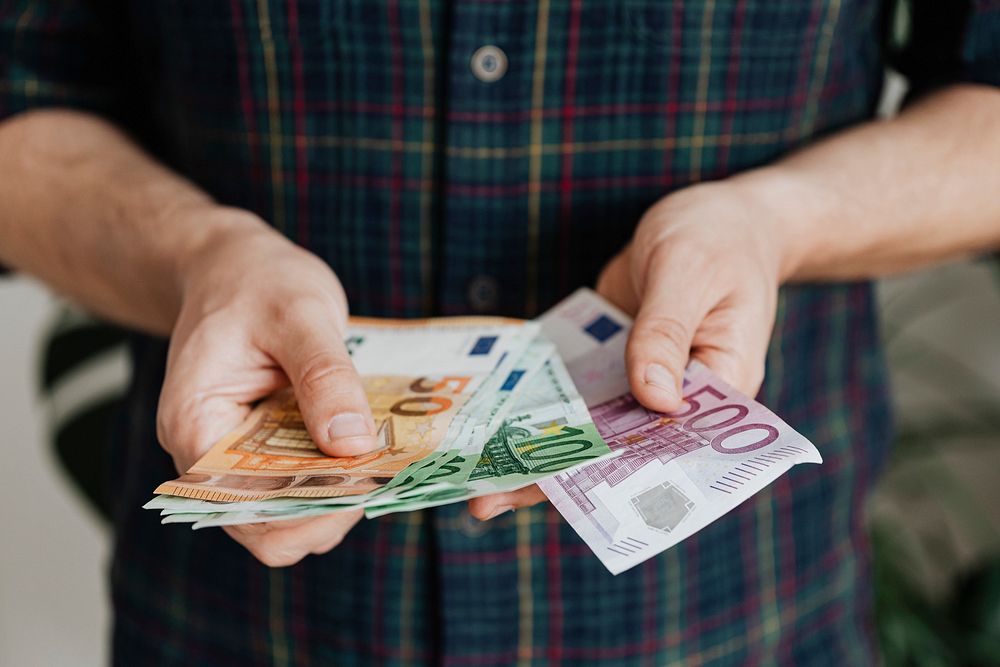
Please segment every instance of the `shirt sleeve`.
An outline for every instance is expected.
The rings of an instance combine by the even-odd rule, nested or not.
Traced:
[[[124,78],[128,56],[118,27],[123,18],[112,3],[99,0],[14,0],[0,3],[0,120],[27,110],[48,107],[70,107],[95,113],[122,122]]]
[[[97,114],[127,127],[127,112],[123,92],[126,88],[126,49],[118,26],[123,17],[110,2],[98,0],[14,0],[0,3],[0,120],[29,110],[50,107],[74,108]],[[0,264],[0,276],[7,272]]]
[[[1000,86],[1000,0],[900,0],[889,20],[890,63],[909,79],[912,96],[920,95],[940,86],[956,83],[975,83]]]

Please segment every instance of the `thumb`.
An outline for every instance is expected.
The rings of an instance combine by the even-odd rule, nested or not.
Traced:
[[[601,296],[628,314],[633,315],[639,310],[639,300],[634,283],[631,264],[633,253],[631,244],[606,264],[598,278],[595,289]]]
[[[626,348],[626,361],[630,386],[635,397],[648,408],[663,412],[675,411],[681,407],[683,373],[688,363],[694,336],[708,309],[700,303],[699,295],[705,290],[701,286],[692,284],[693,280],[681,263],[654,256],[647,272],[642,301]]]
[[[331,456],[356,456],[376,450],[376,428],[362,383],[343,341],[343,328],[335,310],[325,302],[289,306],[276,339],[269,352],[282,367],[292,384],[306,428],[322,452]]]

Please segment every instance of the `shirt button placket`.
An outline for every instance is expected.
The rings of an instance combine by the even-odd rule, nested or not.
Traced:
[[[473,54],[470,60],[470,67],[473,74],[477,79],[485,83],[492,83],[501,80],[507,71],[508,61],[505,52],[498,46],[490,44],[479,47]],[[496,309],[498,301],[498,287],[496,279],[490,276],[481,275],[473,278],[469,283],[467,293],[469,305],[474,312],[485,313]]]

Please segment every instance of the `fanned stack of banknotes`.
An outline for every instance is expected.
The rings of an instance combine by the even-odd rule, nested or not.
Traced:
[[[591,290],[581,289],[535,321],[472,317],[413,320],[352,319],[348,346],[363,381],[378,429],[381,448],[358,458],[333,458],[323,455],[308,436],[292,394],[286,391],[261,402],[239,428],[222,439],[180,478],[160,485],[146,508],[161,510],[164,523],[191,522],[194,528],[252,523],[320,515],[350,508],[364,508],[367,517],[423,509],[536,484],[611,572],[617,574],[677,544],[742,503],[798,463],[822,463],[817,448],[763,406],[733,390],[696,361],[689,366],[683,381],[685,404],[679,412],[667,415],[644,409],[629,393],[624,358],[630,319]]]

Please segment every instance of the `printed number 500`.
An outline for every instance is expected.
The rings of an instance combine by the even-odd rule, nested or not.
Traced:
[[[701,394],[707,394],[721,401],[726,399],[726,394],[710,385],[706,385],[684,396],[684,402],[688,404],[688,408],[681,412],[671,413],[671,417],[676,420],[686,419],[681,427],[688,431],[705,435],[724,429],[728,429],[711,437],[711,447],[717,451],[726,454],[741,454],[765,447],[778,439],[779,431],[771,425],[758,423],[742,423],[749,414],[749,409],[746,405],[734,403],[726,404],[702,410],[702,402],[695,398]],[[746,445],[735,447],[726,447],[725,443],[727,439],[753,431],[763,431],[763,438]],[[740,441],[745,441],[745,437],[741,437]]]

